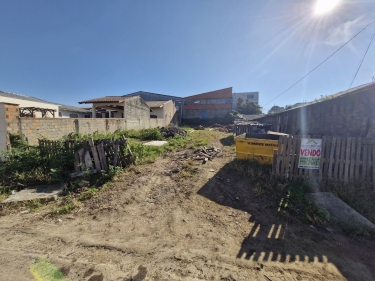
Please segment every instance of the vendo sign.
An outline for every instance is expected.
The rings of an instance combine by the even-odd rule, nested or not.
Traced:
[[[308,169],[319,169],[320,167],[321,155],[321,146],[322,140],[320,139],[302,138],[301,141],[301,146],[299,152],[299,161],[298,166],[299,168]]]

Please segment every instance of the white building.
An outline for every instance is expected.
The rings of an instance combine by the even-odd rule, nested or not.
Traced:
[[[48,117],[52,118],[54,117],[58,117],[59,107],[57,104],[52,103],[36,98],[28,96],[0,91],[0,103],[6,103],[15,104],[19,105],[20,111],[20,117],[24,114],[28,115],[33,114],[29,117],[35,117],[39,118],[44,117]],[[44,113],[37,109],[45,109]]]

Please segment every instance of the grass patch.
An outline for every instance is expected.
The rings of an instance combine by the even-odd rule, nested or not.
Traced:
[[[282,210],[289,213],[308,223],[321,226],[326,225],[329,218],[327,213],[318,208],[315,203],[308,199],[306,195],[312,191],[311,186],[305,182],[301,181],[286,181],[278,178],[272,175],[272,165],[262,165],[253,160],[235,160],[230,163],[230,167],[244,175],[249,179],[254,196],[263,196],[268,198],[272,198],[276,196],[276,200],[282,200],[279,206],[281,211]]]
[[[345,183],[335,181],[331,180],[332,181],[323,181],[320,186],[320,190],[334,193],[335,195],[373,223],[375,224],[375,194],[372,189],[364,184],[360,181]]]
[[[182,169],[179,176],[180,176],[180,178],[188,177],[192,177],[197,174],[198,168],[196,163],[193,160],[189,160],[183,164]]]
[[[46,280],[53,281],[62,280],[66,280],[65,276],[60,272],[56,266],[52,264],[49,260],[42,258],[44,259],[39,259],[33,262],[30,266],[30,271],[36,280]]]

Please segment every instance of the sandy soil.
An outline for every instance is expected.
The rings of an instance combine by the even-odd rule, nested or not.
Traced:
[[[375,280],[375,243],[370,240],[353,239],[335,231],[331,233],[323,229],[313,228],[278,212],[278,205],[281,199],[276,196],[257,196],[247,179],[230,169],[228,163],[233,160],[233,147],[229,147],[223,158],[217,158],[204,164],[195,161],[197,173],[194,177],[181,177],[181,168],[185,161],[179,158],[177,153],[170,157],[157,159],[155,163],[137,167],[136,171],[125,172],[116,182],[69,214],[52,217],[46,215],[53,203],[30,214],[21,214],[18,209],[0,217],[0,280],[34,280],[28,268],[36,258],[46,257],[66,275],[68,280],[96,281],[105,280],[139,281],[144,280],[266,280]]]

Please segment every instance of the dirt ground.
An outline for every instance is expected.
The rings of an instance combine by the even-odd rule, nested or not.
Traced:
[[[247,179],[230,168],[234,147],[224,147],[224,156],[203,164],[197,160],[192,166],[198,173],[192,177],[182,176],[181,169],[186,161],[178,156],[183,152],[177,152],[169,157],[157,159],[155,163],[141,166],[125,173],[112,184],[69,214],[51,217],[47,214],[53,206],[52,203],[31,213],[21,214],[20,210],[6,211],[0,218],[0,280],[34,280],[29,270],[30,264],[37,258],[46,257],[61,270],[68,280],[96,281],[105,280],[133,281],[148,280],[263,280],[267,281],[286,280],[375,280],[375,242],[368,239],[354,239],[335,231],[314,228],[280,214],[277,209],[281,199],[276,196],[256,196]],[[214,145],[222,147],[218,140]]]

